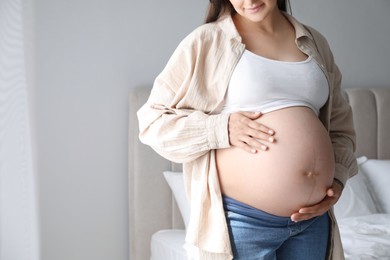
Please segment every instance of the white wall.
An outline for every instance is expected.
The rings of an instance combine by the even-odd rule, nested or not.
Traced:
[[[90,0],[70,0],[64,1],[36,0],[36,89],[35,94],[38,155],[42,233],[42,260],[128,260],[127,156],[128,96],[131,88],[149,84],[161,69],[180,39],[197,25],[202,23],[205,1],[175,0],[162,1]]]
[[[28,91],[34,82],[31,77],[33,49],[31,45],[33,41],[31,35],[32,27],[28,25],[32,20],[31,0],[0,0],[0,260],[39,260],[39,234],[36,179],[36,173],[33,163],[32,150],[32,134],[30,120],[29,105]]]
[[[107,259],[124,260],[128,258],[127,165],[128,94],[132,88],[149,85],[162,68],[179,41],[196,26],[202,23],[205,9],[208,1],[174,0],[127,1],[123,0],[71,0],[65,1],[35,0],[36,20],[36,86],[34,95],[38,156],[42,235],[42,260],[64,260]],[[345,77],[344,86],[372,86],[390,87],[390,48],[389,17],[390,5],[388,0],[365,1],[361,0],[343,0],[313,1],[292,0],[294,14],[303,21],[319,29],[329,40]]]

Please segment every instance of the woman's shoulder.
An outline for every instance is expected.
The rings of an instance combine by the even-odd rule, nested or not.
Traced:
[[[304,24],[303,26],[305,27],[310,34],[313,41],[319,54],[325,62],[326,66],[329,70],[333,70],[334,63],[334,59],[332,51],[329,43],[326,37],[314,27]]]
[[[310,26],[306,25],[305,26],[312,36],[313,41],[314,41],[317,48],[321,55],[325,58],[326,58],[333,54],[332,53],[331,48],[327,39],[323,34],[316,29]]]
[[[198,52],[207,48],[212,45],[215,34],[217,30],[217,26],[210,24],[204,24],[197,27],[190,32],[181,40],[176,48],[174,55],[177,54],[181,55],[181,53],[187,53],[187,54],[191,53],[196,56]]]
[[[311,34],[314,40],[318,42],[318,41],[321,42],[327,43],[327,40],[325,36],[315,28],[311,26],[304,24],[303,25]]]
[[[308,36],[309,34],[309,37],[314,39],[315,40],[326,41],[326,39],[323,35],[323,34],[313,27],[307,24],[302,22],[292,15],[287,13],[284,13],[287,18],[292,24],[296,31],[299,36]]]
[[[232,20],[230,16],[222,16],[218,21],[202,24],[194,29],[183,39],[182,43],[193,45],[194,43],[198,43],[203,45],[212,44],[216,42],[222,43],[223,41],[228,39],[233,38],[239,37],[238,33],[236,30]]]
[[[191,31],[183,40],[183,42],[188,42],[186,43],[200,41],[203,43],[207,43],[207,41],[213,41],[216,37],[220,37],[224,33],[221,27],[220,22],[221,21],[216,21],[218,22],[207,23],[200,25]]]
[[[218,47],[226,45],[226,40],[223,40],[221,36],[224,34],[219,21],[212,23],[208,23],[200,25],[187,34],[179,43],[170,58],[164,71],[171,71],[171,69],[174,69],[176,74],[177,73],[176,69],[180,68],[182,69],[186,66],[191,66],[197,62],[204,62],[206,57],[210,57],[210,55],[214,55],[218,52],[212,50],[218,49]]]
[[[312,26],[305,23],[300,22],[297,18],[292,16],[293,15],[286,14],[287,17],[293,25],[296,31],[298,30],[298,34],[301,36],[307,36],[312,40],[313,40],[315,44],[318,48],[323,50],[326,49],[330,49],[328,42],[325,36],[318,30]]]

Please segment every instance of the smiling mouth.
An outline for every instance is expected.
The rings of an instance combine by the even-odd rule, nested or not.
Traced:
[[[246,10],[250,13],[254,13],[260,10],[260,8],[265,4],[263,3],[261,4],[260,4],[256,6],[250,8],[246,8]]]

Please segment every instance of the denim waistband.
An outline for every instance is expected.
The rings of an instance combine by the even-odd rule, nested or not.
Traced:
[[[224,210],[227,211],[231,211],[238,214],[245,216],[250,217],[257,219],[272,221],[272,222],[291,223],[293,222],[290,217],[286,217],[274,215],[261,210],[241,202],[225,195],[222,196]]]

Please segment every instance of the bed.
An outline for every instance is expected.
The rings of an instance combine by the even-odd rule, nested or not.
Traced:
[[[356,157],[358,158],[360,174],[349,181],[335,210],[340,228],[346,259],[357,260],[362,259],[390,259],[390,188],[390,132],[390,89],[352,89],[344,89],[345,97],[350,103],[354,113],[354,119],[357,136],[357,148]],[[185,260],[185,252],[182,247],[185,235],[185,227],[188,216],[188,209],[183,193],[183,187],[181,175],[181,165],[169,162],[157,154],[149,147],[140,143],[138,137],[138,122],[136,116],[136,112],[149,96],[150,88],[146,86],[134,89],[130,94],[129,131],[129,248],[130,260]]]

